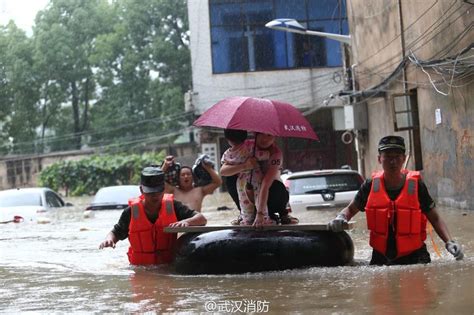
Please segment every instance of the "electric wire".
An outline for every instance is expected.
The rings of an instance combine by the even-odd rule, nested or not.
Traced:
[[[442,32],[448,29],[448,27],[444,27],[432,36],[421,45],[415,48],[414,46],[420,41],[424,39],[443,24],[447,20],[449,25],[455,22],[465,14],[470,12],[468,8],[457,17],[453,20],[448,20],[451,16],[457,12],[459,8],[461,8],[462,4],[456,8],[453,6],[451,6],[442,18],[437,20],[430,25],[420,36],[416,38],[411,42],[406,45],[406,50],[411,50],[416,51],[420,49],[430,42],[431,40]],[[392,67],[394,64],[399,62],[400,60],[401,51],[396,51],[393,56],[386,59],[377,66],[372,66],[372,71],[381,71],[388,68]],[[364,63],[377,55],[383,49],[387,47],[392,42],[400,37],[400,35],[395,36],[390,42],[375,53],[369,56],[361,62],[358,62],[358,67],[361,68]],[[433,7],[431,6],[421,15],[408,27],[404,29],[404,33],[422,17],[427,11]],[[473,23],[466,29],[458,36],[467,34]],[[451,9],[456,9],[453,11],[448,14]],[[452,42],[448,45],[451,46]]]
[[[33,146],[42,144],[43,145],[50,145],[59,142],[68,140],[73,139],[77,136],[82,136],[103,135],[108,133],[112,131],[115,131],[123,129],[133,125],[139,125],[150,122],[155,122],[159,125],[169,122],[178,118],[188,118],[192,117],[192,113],[181,113],[174,116],[168,117],[157,117],[136,122],[122,125],[118,127],[114,128],[103,129],[99,131],[90,132],[86,131],[79,134],[72,133],[64,136],[50,136],[45,141],[41,141],[41,139],[37,139],[32,141],[15,143],[14,144],[16,147],[21,146]],[[5,145],[0,145],[0,147],[8,147],[10,144],[3,144]],[[105,139],[101,141],[113,141],[113,139]]]

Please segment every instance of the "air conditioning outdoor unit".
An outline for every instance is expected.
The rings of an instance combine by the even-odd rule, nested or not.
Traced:
[[[341,107],[337,107],[333,108],[332,114],[333,118],[333,124],[334,130],[338,131],[347,130],[362,130],[367,129],[367,103],[360,103],[362,104],[350,105],[345,105]]]

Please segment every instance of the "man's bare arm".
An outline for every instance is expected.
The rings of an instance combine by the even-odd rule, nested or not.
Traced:
[[[203,163],[203,168],[210,174],[212,181],[212,182],[202,187],[202,190],[204,195],[211,194],[220,186],[222,185],[222,180],[218,173],[216,172],[212,166],[206,163]]]

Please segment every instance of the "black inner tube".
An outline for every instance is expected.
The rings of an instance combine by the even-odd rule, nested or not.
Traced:
[[[292,231],[288,230],[268,231],[223,230],[204,233],[186,233],[178,239],[174,264],[176,272],[182,274],[231,274],[251,272],[271,271],[318,266],[339,266],[353,263],[354,249],[352,240],[346,232],[316,231]]]

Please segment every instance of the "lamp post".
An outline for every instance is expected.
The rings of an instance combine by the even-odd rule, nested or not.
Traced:
[[[266,23],[266,27],[271,29],[295,33],[306,35],[311,35],[323,37],[338,41],[346,45],[351,46],[351,35],[345,35],[330,33],[321,32],[317,31],[309,30],[302,25],[294,19],[284,18],[278,18]],[[365,171],[364,168],[363,157],[362,150],[363,152],[363,147],[359,141],[359,134],[358,130],[352,130],[355,135],[355,147],[357,154],[357,164],[359,172],[364,175]],[[355,79],[353,71],[352,74],[352,87],[355,91]],[[346,64],[346,61],[344,57],[344,64]]]
[[[294,19],[280,18],[281,19],[276,19],[269,22],[264,26],[271,29],[272,29],[290,32],[307,35],[313,35],[327,38],[341,42],[346,44],[351,45],[351,35],[344,35],[329,33],[315,31],[307,29]]]

